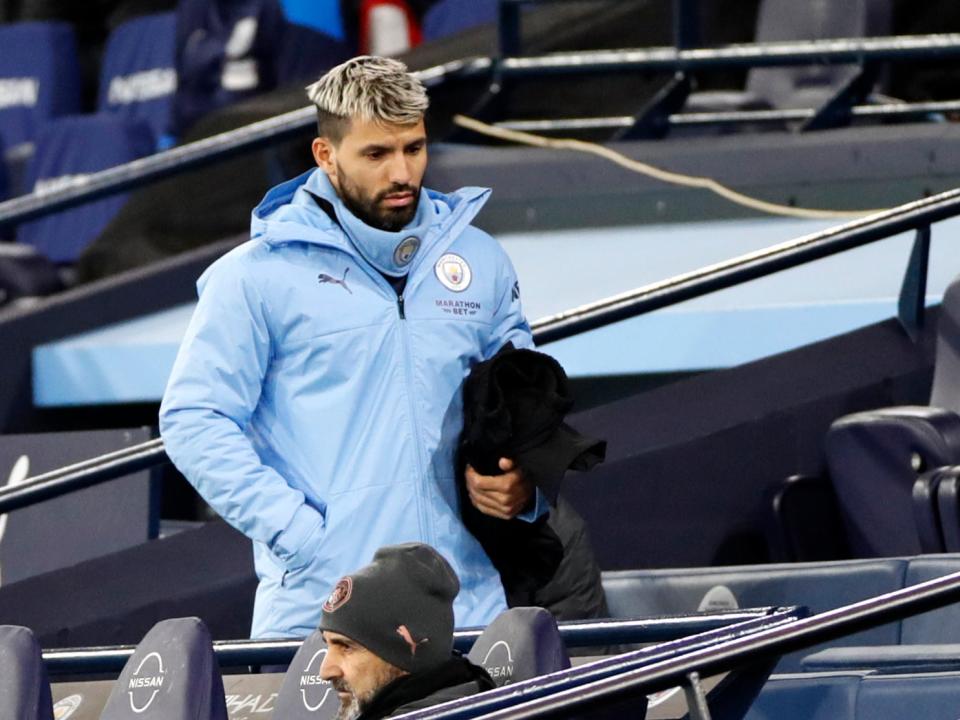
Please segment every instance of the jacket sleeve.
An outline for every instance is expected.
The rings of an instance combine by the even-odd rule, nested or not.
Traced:
[[[318,553],[325,522],[322,513],[306,503],[303,493],[290,486],[274,469],[264,465],[244,431],[258,403],[271,355],[271,340],[265,305],[256,289],[237,267],[236,259],[228,256],[210,268],[198,284],[201,296],[182,343],[161,404],[160,429],[167,455],[216,512],[254,541],[265,543],[290,570],[306,564]]]
[[[490,359],[502,347],[510,341],[517,348],[533,349],[534,345],[531,331],[522,309],[519,282],[509,257],[501,248],[501,270],[498,274],[496,290],[499,302],[494,315],[493,327],[488,344],[484,351],[484,360]],[[548,511],[549,503],[538,487],[531,507],[516,517],[526,522],[533,522]]]
[[[520,287],[515,271],[509,258],[503,250],[497,246],[501,256],[500,270],[497,274],[495,288],[497,303],[493,318],[492,330],[484,354],[484,360],[488,360],[502,347],[509,342],[513,342],[514,347],[532,349],[534,345],[530,327],[523,313],[520,295]]]

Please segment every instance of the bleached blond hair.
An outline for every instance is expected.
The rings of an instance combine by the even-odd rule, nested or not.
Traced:
[[[318,110],[318,134],[338,143],[349,128],[349,123],[355,119],[395,125],[411,125],[422,119],[430,103],[424,85],[409,72],[405,64],[395,59],[372,56],[357,56],[333,68],[306,89],[308,97]]]

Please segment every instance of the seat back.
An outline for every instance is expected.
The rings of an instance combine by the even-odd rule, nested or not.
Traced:
[[[66,23],[26,22],[0,26],[0,135],[8,155],[23,146],[32,143],[43,122],[50,118],[80,111],[80,83],[75,36],[72,27]]]
[[[902,619],[900,643],[905,645],[912,644],[960,643],[960,605],[955,604]],[[960,554],[946,554],[916,557],[909,560],[905,577],[905,586],[910,586],[952,573],[960,571]]]
[[[942,300],[938,325],[934,374],[930,402],[932,406],[948,409],[960,415],[960,276],[948,285]]]
[[[913,489],[921,469],[953,464],[960,461],[960,417],[952,412],[935,408],[897,407],[856,413],[836,420],[826,435],[825,452],[851,551],[855,557],[885,557],[899,555],[918,555],[924,550],[917,524],[925,515],[914,511]],[[939,534],[937,527],[922,530],[926,536]],[[935,520],[931,513],[926,513],[927,522]]]
[[[293,659],[285,675],[277,696],[273,716],[286,720],[327,720],[336,716],[340,707],[339,698],[329,682],[320,678],[320,667],[327,650],[321,631],[317,630],[306,639]]]
[[[115,113],[127,118],[142,120],[148,124],[157,140],[169,137],[172,130],[173,101],[177,87],[177,76],[175,64],[176,14],[168,12],[137,17],[121,24],[112,32],[105,47],[101,69],[98,99],[98,111]]]
[[[746,714],[743,720],[854,720],[860,683],[864,673],[845,672],[841,673],[802,673],[771,676]]]
[[[32,631],[24,627],[0,624],[0,717],[21,720],[53,720],[53,710],[50,686],[40,647]]]
[[[29,173],[30,186],[34,191],[53,190],[81,181],[87,175],[149,154],[155,145],[149,126],[141,122],[110,115],[63,117],[49,122],[39,134]],[[73,262],[91,241],[95,239],[127,200],[127,194],[118,194],[21,224],[17,231],[17,240],[32,246],[51,260],[60,263]]]
[[[213,652],[210,634],[205,624],[199,618],[179,618],[161,621],[149,631],[128,661],[115,684],[100,716],[102,720],[228,720],[222,678]]]
[[[551,614],[542,608],[532,607],[516,607],[503,612],[491,622],[474,644],[467,657],[470,661],[485,668],[497,686],[501,686],[529,679],[570,667],[570,660],[555,620]]]
[[[899,589],[902,585],[907,565],[903,559],[776,564],[761,566],[606,572],[602,578],[610,612],[613,617],[652,617],[682,613],[768,606],[804,605],[814,614]],[[857,633],[833,642],[829,645],[875,645],[896,644],[899,640],[899,623],[893,623]],[[806,650],[785,655],[778,664],[778,672],[799,671],[802,658],[814,650]]]
[[[436,40],[457,34],[476,26],[496,22],[498,17],[498,2],[494,0],[440,0],[440,2],[434,3],[424,15],[422,23],[422,35],[424,41]]]
[[[901,720],[905,718],[922,718],[926,720],[955,720],[960,714],[960,673],[946,672],[931,674],[867,675],[862,679],[857,700],[856,720]]]
[[[812,0],[808,2],[796,2],[792,0],[762,0],[758,14],[756,33],[756,42],[771,42],[795,40],[813,40],[844,37],[861,37],[890,34],[891,0]],[[858,72],[856,66],[827,64],[750,70],[748,75],[747,90],[776,108],[818,107]]]
[[[960,472],[954,467],[941,469],[938,473],[941,479],[937,486],[936,494],[937,498],[938,519],[940,524],[945,552],[960,552],[960,476]]]

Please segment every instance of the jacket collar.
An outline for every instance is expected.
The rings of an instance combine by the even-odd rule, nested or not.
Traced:
[[[313,169],[270,190],[252,213],[251,238],[262,238],[271,248],[292,243],[306,243],[332,247],[362,258],[382,272],[398,275],[414,271],[417,266],[442,251],[462,233],[487,201],[491,190],[468,186],[448,195],[423,188],[415,224],[420,246],[407,263],[394,263],[394,253],[402,260],[400,244],[413,233],[411,228],[397,233],[386,233],[367,226],[353,216],[336,195],[322,171]],[[334,206],[337,220],[332,219],[317,203],[311,194],[325,198]],[[376,244],[381,250],[370,249]]]
[[[396,714],[402,707],[402,712],[428,707],[448,700],[471,695],[481,691],[493,689],[495,685],[485,670],[459,655],[454,655],[448,660],[432,669],[400,677],[380,689],[356,720],[376,720]]]

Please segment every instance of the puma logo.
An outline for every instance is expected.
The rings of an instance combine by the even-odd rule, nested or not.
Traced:
[[[407,627],[404,625],[399,625],[396,630],[397,633],[411,649],[411,655],[415,656],[417,648],[421,645],[429,642],[429,638],[424,638],[419,641],[415,641]]]
[[[321,284],[330,283],[342,286],[348,293],[353,294],[346,282],[346,277],[350,269],[349,265],[344,271],[342,279],[337,279],[330,275],[325,273],[318,274],[318,282]]]

